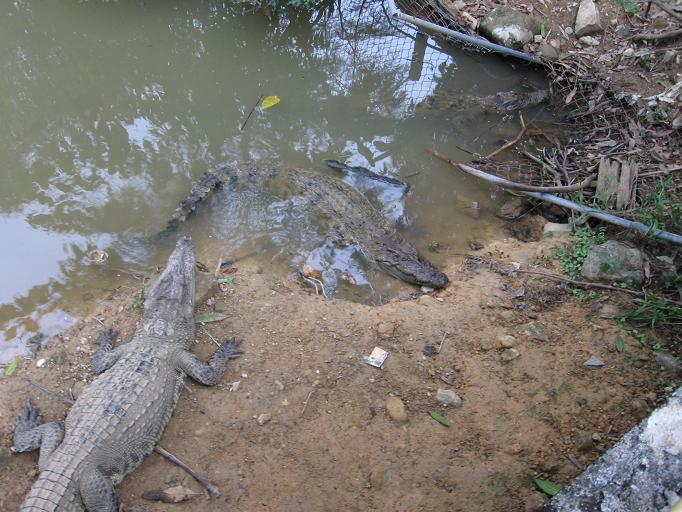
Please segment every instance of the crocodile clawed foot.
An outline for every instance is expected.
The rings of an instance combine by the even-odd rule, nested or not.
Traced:
[[[242,341],[231,338],[221,343],[221,344],[217,351],[221,354],[221,356],[228,360],[235,359],[239,358],[243,353],[243,351],[239,350],[240,345]]]
[[[118,335],[118,332],[112,329],[107,329],[100,332],[97,341],[98,346],[105,350],[110,350],[113,346],[113,344],[116,339]]]
[[[43,420],[39,413],[38,409],[31,404],[29,400],[26,400],[21,413],[17,416],[15,426],[15,432],[24,432],[39,426],[43,423]]]

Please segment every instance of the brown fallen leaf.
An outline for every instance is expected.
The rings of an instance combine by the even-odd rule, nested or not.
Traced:
[[[307,277],[320,280],[319,279],[321,278],[321,274],[319,270],[316,269],[310,265],[306,263],[303,263],[301,270],[302,273]]]
[[[165,503],[177,503],[191,499],[192,497],[202,494],[182,486],[175,486],[164,490],[156,490],[145,492],[142,496],[143,499],[150,501],[161,501]]]

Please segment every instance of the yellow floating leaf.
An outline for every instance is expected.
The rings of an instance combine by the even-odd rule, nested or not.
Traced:
[[[261,108],[265,110],[276,105],[281,101],[279,97],[277,96],[266,96],[263,100],[261,104]]]

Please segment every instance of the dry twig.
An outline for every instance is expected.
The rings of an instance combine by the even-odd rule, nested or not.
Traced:
[[[519,112],[519,118],[521,126],[521,129],[517,136],[512,140],[506,143],[499,148],[488,155],[487,158],[491,158],[501,152],[516,145],[521,139],[525,133],[527,128],[522,114]]]

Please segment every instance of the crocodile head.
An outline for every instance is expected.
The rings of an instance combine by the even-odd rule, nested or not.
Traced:
[[[445,287],[449,281],[446,275],[419,254],[415,247],[404,239],[399,236],[388,239],[380,255],[376,255],[379,266],[387,273],[401,280],[415,284],[439,289]]]

